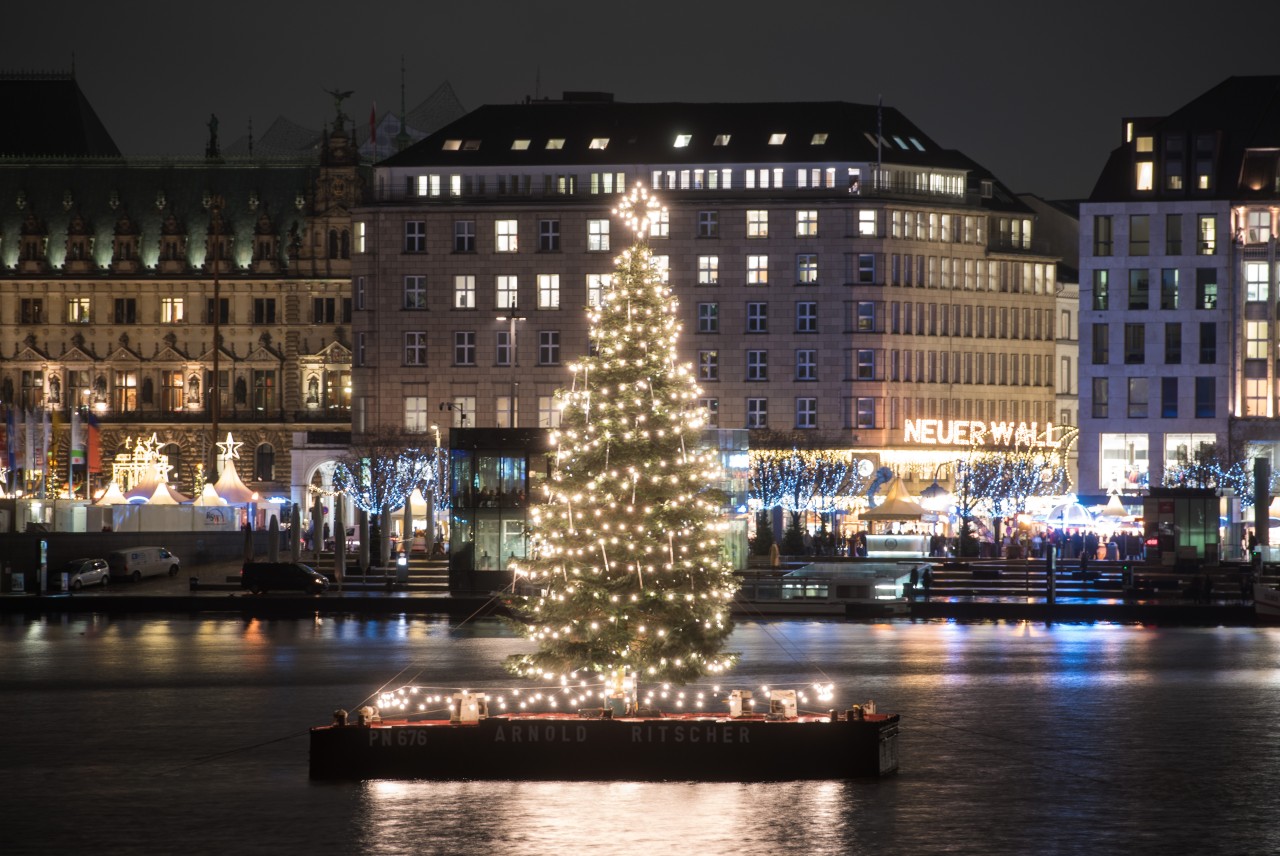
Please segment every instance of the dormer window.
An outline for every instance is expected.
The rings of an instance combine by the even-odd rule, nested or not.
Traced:
[[[691,141],[692,135],[690,134],[677,134],[674,141],[674,147],[679,148],[688,147]]]
[[[905,150],[909,150],[909,147],[905,141],[899,136],[893,134],[893,139],[900,149]]]
[[[1151,153],[1153,150],[1153,136],[1137,136],[1135,143],[1135,148],[1138,153]]]
[[[463,141],[455,139],[445,141],[442,147],[442,150],[447,151],[456,151],[461,149]]]
[[[811,139],[811,145],[825,145],[827,141],[828,135],[827,133],[814,133]]]
[[[713,143],[714,146],[726,146],[730,144],[731,135],[727,134],[721,134],[715,136]]]
[[[466,140],[463,144],[462,149],[466,151],[474,151],[479,150],[481,144],[481,140]]]
[[[768,144],[772,146],[784,145],[786,138],[786,133],[772,133],[769,137]]]
[[[517,139],[512,142],[511,150],[516,151],[523,151],[528,150],[531,142],[529,139]]]
[[[609,138],[593,138],[589,144],[589,149],[600,150],[606,149],[609,143]]]
[[[562,138],[551,138],[553,139],[548,139],[545,148],[548,150],[558,150],[563,149],[565,140]]]
[[[925,148],[917,138],[913,137],[908,137],[909,140],[916,149],[924,153]]]

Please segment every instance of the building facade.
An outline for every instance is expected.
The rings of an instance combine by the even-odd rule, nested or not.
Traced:
[[[872,466],[889,466],[921,489],[966,450],[1055,439],[1057,260],[1035,236],[1035,214],[989,173],[959,152],[942,148],[896,109],[841,103],[737,104],[623,104],[604,94],[570,93],[562,100],[482,107],[375,167],[370,203],[354,212],[354,431],[372,431],[383,425],[409,428],[554,426],[559,418],[553,394],[571,381],[567,365],[588,348],[585,308],[597,299],[629,237],[610,213],[620,194],[639,181],[653,188],[666,207],[648,242],[674,287],[684,318],[682,357],[695,366],[713,426],[750,429],[752,447],[851,449]]]
[[[156,438],[173,468],[172,483],[187,494],[198,490],[227,431],[240,442],[239,475],[263,497],[306,501],[293,469],[295,448],[313,431],[330,440],[336,431],[349,438],[351,394],[351,209],[366,179],[341,112],[317,149],[288,158],[222,157],[213,118],[205,158],[127,158],[122,156],[68,74],[0,78],[6,102],[40,115],[73,117],[43,139],[5,137],[0,159],[0,401],[17,410],[45,410],[64,424],[72,410],[94,415],[99,423],[103,464],[89,486],[98,488],[111,477],[110,460],[137,438]],[[65,428],[52,436],[50,459],[66,463],[70,437]],[[39,475],[30,465],[12,484],[30,489]]]
[[[1088,201],[1081,208],[1080,263],[1080,471],[1082,492],[1141,493],[1210,446],[1236,459],[1260,454],[1275,459],[1277,392],[1277,264],[1275,238],[1280,197],[1280,77],[1232,77],[1166,117],[1124,119],[1121,145],[1113,151]]]

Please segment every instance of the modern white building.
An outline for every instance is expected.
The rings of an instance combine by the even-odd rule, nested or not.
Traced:
[[[1275,234],[1280,191],[1280,76],[1230,78],[1166,117],[1124,119],[1120,145],[1112,153],[1080,215],[1080,476],[1082,492],[1140,493],[1162,482],[1165,472],[1212,444],[1234,456],[1271,454],[1277,439],[1277,268]]]
[[[620,194],[639,181],[655,189],[667,207],[649,244],[667,270],[684,315],[683,357],[695,365],[714,426],[751,429],[751,447],[851,449],[870,466],[888,466],[918,492],[968,449],[1055,438],[1057,259],[1035,235],[1035,213],[972,159],[939,144],[896,109],[846,103],[626,104],[599,93],[569,93],[564,99],[482,107],[375,167],[372,201],[355,212],[353,430],[359,433],[385,425],[427,431],[431,426],[530,427],[556,425],[555,391],[569,383],[568,363],[588,348],[585,309],[605,286],[627,237],[610,213]]]

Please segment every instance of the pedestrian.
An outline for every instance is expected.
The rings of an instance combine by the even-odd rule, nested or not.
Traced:
[[[924,591],[926,598],[929,597],[933,581],[933,573],[931,568],[926,568],[923,574],[922,581]]]
[[[770,558],[770,567],[773,569],[780,569],[780,553],[779,548],[776,542],[771,543],[769,552]]]

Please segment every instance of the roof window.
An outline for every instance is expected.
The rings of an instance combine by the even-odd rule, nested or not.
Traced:
[[[553,138],[547,140],[545,148],[548,150],[558,150],[563,149],[564,143],[565,142],[563,138]]]
[[[924,153],[925,148],[916,137],[908,137],[909,140],[916,149]]]
[[[686,147],[690,145],[692,134],[677,134],[674,141],[674,147],[679,148]]]
[[[776,146],[785,144],[786,133],[770,133],[768,144]]]
[[[450,139],[445,141],[441,149],[445,151],[455,151],[460,150],[462,144],[462,140]]]
[[[720,134],[715,136],[713,145],[718,146],[728,146],[732,135],[726,134]]]
[[[479,140],[466,140],[463,144],[462,149],[466,151],[475,151],[480,149],[481,141]]]
[[[511,150],[516,151],[523,151],[528,150],[531,141],[528,139],[517,139],[512,141]]]
[[[609,143],[609,138],[593,138],[589,144],[589,149],[602,150],[606,149]]]
[[[828,135],[827,133],[814,133],[811,139],[811,145],[825,145],[827,141]]]

